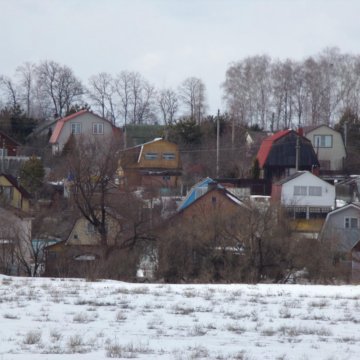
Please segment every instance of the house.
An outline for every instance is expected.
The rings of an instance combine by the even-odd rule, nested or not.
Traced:
[[[178,186],[180,182],[180,177],[182,173],[182,165],[178,146],[174,143],[165,140],[161,138],[157,138],[151,141],[125,150],[120,161],[119,175],[120,181],[132,187],[138,187],[140,186],[159,189],[164,193],[168,192],[170,188],[174,188]]]
[[[320,230],[326,216],[335,206],[335,187],[308,171],[300,171],[273,184],[272,189],[272,201],[280,203],[284,207],[289,216],[293,220],[291,224],[294,230],[306,236],[316,237]]]
[[[52,146],[52,154],[62,153],[61,152],[72,134],[79,137],[80,135],[98,139],[104,139],[109,136],[121,134],[121,130],[117,128],[109,121],[87,110],[82,110],[80,111],[58,120],[49,141]]]
[[[334,210],[328,214],[319,235],[319,240],[324,243],[328,244],[328,248],[333,252],[335,256],[342,260],[342,264],[352,273],[352,279],[358,281],[360,280],[360,270],[358,262],[359,262],[360,247],[359,243],[360,237],[360,203],[352,203]]]
[[[332,128],[327,125],[320,125],[318,126],[314,126],[304,127],[303,129],[305,137],[309,139],[312,144],[320,164],[320,169],[327,171],[342,171],[343,169],[344,161],[346,157],[346,151],[343,139],[341,134]]]
[[[2,131],[0,131],[0,157],[11,156],[17,156],[18,150],[20,143],[13,139]]]
[[[30,208],[30,195],[22,186],[18,184],[16,178],[8,174],[0,174],[0,199],[2,200],[4,205],[9,205],[17,209],[19,209],[25,212],[29,212]]]
[[[320,165],[313,147],[310,141],[300,133],[290,130],[285,130],[275,133],[275,134],[264,139],[258,152],[257,157],[261,171],[261,177],[268,180],[277,179],[290,175],[297,170],[307,170],[313,172],[317,171]],[[296,169],[297,159],[297,149],[298,151],[298,169]]]
[[[208,182],[205,190],[205,183],[197,188],[206,191],[194,199],[196,188],[176,213],[157,229],[159,239],[157,243],[158,249],[158,274],[164,277],[164,281],[175,281],[206,277],[208,279],[218,280],[224,277],[229,273],[235,274],[237,265],[241,259],[243,244],[239,235],[239,230],[249,209],[241,200],[221,186],[214,182]]]
[[[340,181],[335,184],[336,190],[336,196],[337,202],[342,204],[354,202],[360,202],[360,176],[354,175],[356,176],[351,176],[346,178],[341,181]]]
[[[32,264],[34,260],[33,255],[31,239],[32,223],[32,219],[28,214],[18,210],[14,211],[0,207],[0,272],[4,274],[13,275],[30,275]]]
[[[101,246],[101,240],[99,232],[95,228],[93,224],[83,217],[79,217],[75,222],[66,240],[54,244],[46,247],[46,256],[45,273],[48,277],[56,275],[60,272],[65,276],[86,276],[86,267],[97,265],[104,254],[103,253],[104,247]],[[107,229],[108,235],[107,239],[109,248],[113,248],[116,244],[116,238],[121,230],[120,223],[108,215]]]

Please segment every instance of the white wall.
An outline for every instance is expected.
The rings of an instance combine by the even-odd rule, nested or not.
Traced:
[[[287,182],[282,185],[281,196],[281,201],[282,205],[295,206],[334,207],[335,199],[335,186],[332,185],[324,181],[318,177],[308,172],[303,172],[303,174]],[[294,195],[294,186],[307,186],[307,196],[298,196]],[[309,196],[309,186],[320,186],[322,190],[321,191],[321,196]]]

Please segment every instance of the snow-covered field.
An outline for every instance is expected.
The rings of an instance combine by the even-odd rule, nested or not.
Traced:
[[[91,282],[70,279],[22,278],[0,276],[0,360],[19,359],[63,359],[67,360],[78,359],[94,360],[110,358],[169,359],[360,359],[360,287],[352,286],[253,285],[197,285],[131,284],[113,281]]]

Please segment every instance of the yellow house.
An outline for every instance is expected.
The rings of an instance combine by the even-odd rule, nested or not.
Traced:
[[[125,150],[121,159],[119,172],[120,178],[124,178],[129,186],[142,186],[160,188],[172,188],[178,186],[179,181],[182,171],[182,166],[179,149],[177,144],[168,141],[161,138],[157,138],[152,141]]]
[[[0,174],[0,199],[7,204],[11,206],[21,210],[25,212],[29,212],[30,208],[30,195],[22,186],[18,184],[16,179],[12,176],[7,174]]]

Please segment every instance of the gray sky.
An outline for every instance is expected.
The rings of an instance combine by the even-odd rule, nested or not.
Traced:
[[[343,52],[360,54],[360,0],[153,0],[0,0],[0,74],[13,75],[17,66],[27,61],[52,60],[69,66],[86,85],[89,76],[102,72],[108,72],[114,75],[123,70],[138,71],[158,88],[171,87],[175,89],[186,77],[193,76],[203,79],[207,89],[209,113],[216,114],[217,108],[224,109],[220,85],[224,80],[228,65],[247,56],[267,54],[273,58],[301,60],[308,55],[315,55],[326,47],[337,46]]]

